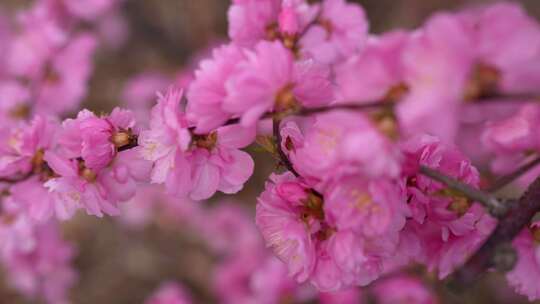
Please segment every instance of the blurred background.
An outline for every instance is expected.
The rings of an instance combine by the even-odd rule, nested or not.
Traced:
[[[130,228],[116,220],[109,218],[100,219],[82,215],[64,225],[65,236],[79,247],[75,263],[80,275],[78,283],[72,291],[73,304],[128,304],[141,303],[164,280],[178,280],[190,289],[197,303],[216,303],[209,284],[215,258],[210,252],[202,239],[185,219],[163,215],[145,227]],[[108,111],[121,102],[127,80],[142,72],[155,71],[175,79],[183,68],[194,67],[201,53],[210,46],[226,39],[227,27],[226,14],[229,3],[225,0],[126,0],[120,11],[125,18],[129,34],[120,46],[99,49],[96,59],[96,69],[91,81],[90,93],[85,102],[86,107],[98,112]],[[465,7],[495,1],[447,0],[363,0],[358,2],[364,6],[371,24],[371,32],[377,33],[396,28],[413,28],[421,24],[426,17],[435,11]],[[441,283],[432,282],[432,289],[439,291],[441,303],[527,303],[524,298],[514,296],[500,276],[492,274],[467,291],[451,292]],[[256,174],[241,193],[234,197],[235,201],[253,211],[258,193],[263,189],[265,180],[274,167],[272,159],[252,149],[256,162]],[[0,304],[28,303],[2,283],[0,287]],[[26,0],[0,0],[0,7],[9,14],[31,2]],[[532,16],[540,17],[540,0],[535,0],[520,1]],[[224,198],[218,195],[208,206],[218,202]]]

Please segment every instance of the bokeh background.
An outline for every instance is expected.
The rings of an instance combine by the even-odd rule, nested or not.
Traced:
[[[197,303],[219,303],[212,294],[209,282],[215,258],[195,231],[179,219],[163,216],[144,229],[129,229],[112,218],[99,219],[92,217],[81,215],[64,225],[65,237],[79,246],[75,263],[80,275],[78,283],[72,291],[73,304],[130,304],[141,303],[163,280],[179,280],[191,290]],[[120,10],[128,22],[129,36],[123,45],[116,49],[106,48],[99,50],[95,60],[96,68],[84,106],[97,112],[108,111],[121,102],[121,95],[126,81],[135,75],[147,71],[158,71],[172,76],[184,67],[196,64],[198,52],[226,39],[227,26],[226,13],[229,2],[225,0],[126,0]],[[435,11],[461,8],[495,1],[441,0],[364,0],[359,2],[364,6],[371,24],[371,32],[377,33],[396,28],[413,28],[422,24],[426,17]],[[443,283],[432,282],[434,290],[439,291],[441,303],[527,303],[525,299],[513,295],[500,275],[492,274],[467,290],[449,291]],[[238,204],[242,204],[253,211],[257,195],[263,188],[264,181],[275,166],[271,158],[252,149],[256,162],[256,174],[241,193],[234,197]],[[0,304],[32,303],[24,300],[0,281]],[[0,8],[10,14],[31,2],[26,0],[0,0]],[[535,0],[520,1],[532,16],[540,17],[540,0]],[[218,195],[209,205],[218,203],[223,197]]]

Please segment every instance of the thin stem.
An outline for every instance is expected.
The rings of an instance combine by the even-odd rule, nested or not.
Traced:
[[[435,170],[425,166],[420,166],[420,172],[424,175],[444,184],[452,189],[460,192],[469,198],[480,203],[485,206],[492,215],[496,217],[503,217],[507,210],[507,207],[502,203],[490,194],[474,188],[455,179],[451,177],[445,175]]]
[[[377,109],[386,108],[393,108],[394,103],[377,101],[373,102],[357,104],[349,103],[336,104],[329,106],[320,107],[312,108],[303,108],[299,112],[292,114],[294,115],[303,116],[307,116],[326,112],[336,110],[354,110],[361,111]]]
[[[294,167],[287,156],[282,149],[281,146],[282,139],[280,131],[280,126],[281,120],[278,118],[274,117],[273,120],[273,135],[276,142],[276,149],[283,165],[292,173],[297,177],[299,177],[300,176],[296,170],[295,171]]]
[[[524,174],[536,166],[540,164],[540,157],[537,157],[517,169],[513,172],[509,173],[509,174],[499,178],[491,185],[486,189],[489,192],[495,192],[503,188]]]
[[[512,103],[517,102],[523,102],[540,101],[540,97],[538,94],[520,93],[511,94],[503,93],[497,93],[492,95],[482,96],[472,102],[484,103],[503,102],[511,101]]]
[[[540,210],[540,176],[528,187],[527,190],[511,208],[507,214],[500,220],[498,225],[495,230],[482,246],[455,275],[455,282],[463,286],[468,286],[478,278],[483,273],[494,266],[494,255],[502,244],[507,244],[513,240],[520,232],[523,228],[528,226],[536,213]]]
[[[14,184],[20,182],[24,181],[28,179],[32,176],[34,172],[33,171],[29,171],[29,172],[25,174],[18,177],[12,178],[0,178],[0,183]]]

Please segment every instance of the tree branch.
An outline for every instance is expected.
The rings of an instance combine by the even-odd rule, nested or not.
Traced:
[[[531,169],[540,164],[540,156],[530,161],[517,169],[513,172],[498,179],[491,185],[486,189],[489,192],[495,192],[503,188],[524,174]]]
[[[494,216],[499,218],[503,216],[507,211],[507,206],[488,193],[486,193],[461,182],[451,177],[445,175],[437,171],[426,166],[420,166],[420,173],[446,185],[447,186],[452,189],[460,192],[469,198],[480,203],[485,206],[490,213]]]
[[[290,161],[285,153],[282,149],[281,145],[282,139],[280,131],[280,126],[281,120],[278,118],[274,117],[273,120],[273,135],[276,142],[276,149],[279,155],[280,159],[282,163],[287,169],[289,171],[295,175],[296,177],[300,176]]]
[[[502,245],[510,243],[520,232],[523,228],[528,226],[534,216],[540,209],[540,176],[529,186],[527,190],[516,203],[512,205],[508,212],[500,221],[495,230],[482,246],[454,276],[454,282],[464,286],[468,286],[472,283],[483,273],[494,266],[494,255],[498,248]]]

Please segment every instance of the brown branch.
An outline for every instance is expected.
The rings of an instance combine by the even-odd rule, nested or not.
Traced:
[[[460,192],[469,198],[480,203],[485,206],[490,213],[494,216],[499,218],[504,216],[507,211],[507,206],[498,200],[490,194],[477,189],[472,187],[453,178],[445,175],[431,168],[424,166],[420,166],[420,173],[448,186],[448,187],[452,189]]]
[[[528,226],[534,216],[540,209],[540,176],[529,186],[527,190],[516,203],[512,205],[508,213],[500,221],[495,230],[482,246],[454,276],[454,283],[464,286],[468,286],[472,283],[483,273],[495,265],[494,255],[500,247],[511,242],[520,232],[523,228]]]
[[[287,168],[287,170],[294,174],[297,178],[298,177],[300,176],[296,170],[295,170],[293,165],[283,150],[281,146],[282,139],[280,131],[280,127],[281,121],[279,118],[274,117],[273,120],[273,135],[276,142],[276,149],[280,158],[281,163]]]
[[[509,173],[509,174],[499,178],[491,185],[486,189],[489,192],[495,192],[503,188],[524,174],[536,166],[540,164],[540,157],[538,157],[518,168],[513,172]]]
[[[18,177],[12,178],[0,178],[0,183],[14,184],[20,182],[24,181],[28,179],[33,176],[34,172],[33,171],[29,171],[29,172],[25,174]]]

